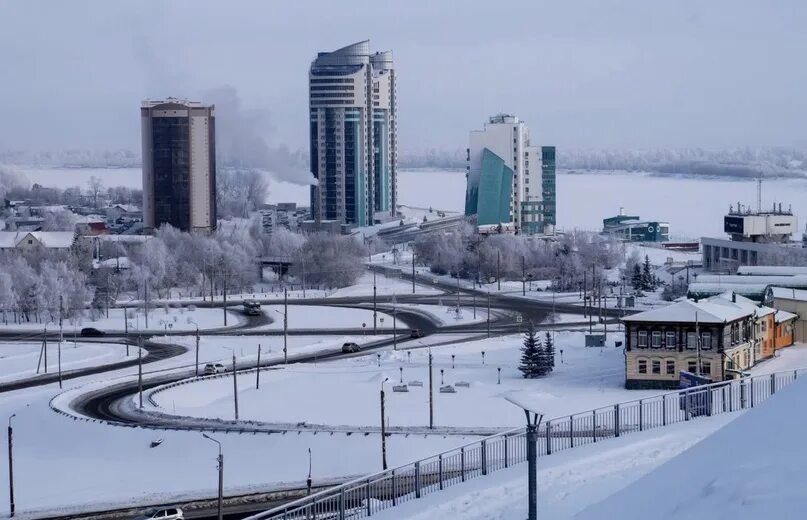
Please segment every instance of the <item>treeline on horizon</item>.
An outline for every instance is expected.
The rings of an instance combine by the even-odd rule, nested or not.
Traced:
[[[610,171],[618,170],[655,173],[662,175],[685,175],[711,177],[746,178],[755,178],[761,175],[768,178],[807,178],[807,150],[788,147],[738,148],[711,150],[700,148],[657,149],[652,150],[564,149],[557,149],[557,166],[559,170]],[[0,164],[73,168],[134,168],[140,166],[140,153],[124,149],[110,150],[67,149],[55,151],[0,150]],[[464,169],[466,164],[466,150],[459,148],[452,151],[435,148],[416,152],[405,152],[400,155],[399,168],[421,168]],[[239,157],[228,157],[221,166],[242,166]],[[307,154],[301,151],[294,153],[295,161],[302,165],[307,164]]]

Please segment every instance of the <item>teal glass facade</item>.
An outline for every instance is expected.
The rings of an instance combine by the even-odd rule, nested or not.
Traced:
[[[498,155],[486,148],[483,151],[480,174],[478,178],[478,184],[474,184],[470,177],[466,193],[466,205],[465,212],[466,216],[477,215],[477,225],[482,226],[511,222],[510,206],[511,202],[514,173]]]
[[[541,146],[542,160],[542,188],[543,210],[543,224],[556,226],[556,207],[557,203],[556,198],[556,150],[554,146]]]

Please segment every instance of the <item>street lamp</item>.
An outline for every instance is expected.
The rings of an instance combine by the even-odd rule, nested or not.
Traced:
[[[529,403],[524,403],[512,396],[507,396],[505,399],[523,410],[527,421],[526,432],[528,471],[528,520],[537,520],[537,452],[538,430],[539,426],[544,414],[532,408]],[[547,442],[552,441],[548,435]]]
[[[10,501],[9,503],[10,517],[13,517],[15,513],[15,505],[13,481],[13,435],[12,420],[17,414],[12,414],[8,419],[8,457],[9,479],[9,497]]]
[[[390,378],[386,378],[381,382],[380,397],[381,423],[382,458],[382,469],[387,471],[386,445],[385,406],[385,400],[384,385],[388,380]]]
[[[218,446],[218,455],[217,459],[218,467],[218,507],[217,505],[218,513],[218,520],[223,520],[222,508],[223,500],[223,460],[222,447],[219,441],[205,433],[202,433],[203,437],[217,444]]]
[[[188,317],[187,319],[187,323],[195,325],[196,329],[195,362],[195,374],[198,378],[199,374],[199,347],[200,343],[199,326],[192,318]]]
[[[284,358],[284,364],[287,364],[288,357],[287,354],[287,334],[288,330],[287,307],[287,298],[284,301],[284,312],[281,312],[275,309],[271,309],[276,313],[282,315],[284,320],[283,324],[284,342],[283,350]],[[284,289],[284,297],[287,296],[287,291],[286,293]]]

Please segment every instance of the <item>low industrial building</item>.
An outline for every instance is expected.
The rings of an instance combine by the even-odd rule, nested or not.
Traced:
[[[776,347],[775,336],[775,309],[757,305],[752,301],[732,293],[727,293],[704,300],[683,300],[666,307],[651,310],[623,318],[626,332],[625,358],[626,362],[626,389],[673,389],[678,387],[680,371],[695,373],[717,382],[737,377],[757,362],[773,355]]]
[[[615,216],[604,219],[602,234],[613,236],[618,239],[629,242],[666,242],[670,240],[669,224],[667,222],[655,221],[642,221],[639,216],[624,214],[623,208],[620,208],[620,213]]]

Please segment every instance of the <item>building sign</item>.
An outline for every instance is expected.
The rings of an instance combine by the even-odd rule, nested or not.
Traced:
[[[735,216],[724,216],[724,232],[728,233],[737,234],[743,234],[744,230],[744,218]]]

